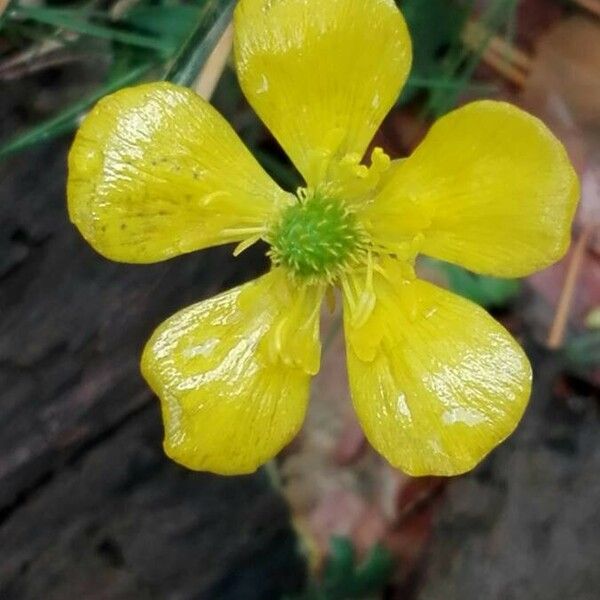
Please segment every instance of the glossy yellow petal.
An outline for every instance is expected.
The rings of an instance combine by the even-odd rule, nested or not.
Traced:
[[[578,179],[562,145],[539,119],[507,103],[491,101],[480,101],[471,103],[448,114],[435,123],[425,139],[408,159],[394,163],[393,172],[379,196],[366,215],[371,231],[376,238],[389,244],[397,240],[404,240],[422,232],[422,253],[461,265],[476,272],[506,277],[523,276],[547,266],[562,257],[569,245],[571,225],[579,194]]]
[[[164,450],[174,460],[192,469],[225,474],[249,473],[274,456],[295,436],[303,421],[308,399],[310,376],[318,371],[320,352],[318,336],[320,302],[324,290],[319,287],[296,288],[281,270],[277,269],[259,279],[182,310],[159,326],[145,348],[141,364],[144,377],[160,398],[165,428]]]
[[[261,168],[224,119],[204,100],[188,89],[163,82],[124,89],[102,99],[88,115],[78,131],[69,156],[68,203],[70,217],[86,239],[98,252],[114,260],[138,263],[154,262],[204,247],[244,239],[263,226],[274,207],[287,201],[287,197]]]
[[[369,319],[357,327],[352,324],[351,311],[346,303],[344,308],[349,376],[353,403],[368,440],[392,465],[412,475],[456,475],[471,469],[492,449],[512,432],[521,418],[530,394],[531,370],[524,352],[506,330],[477,305],[424,281],[406,278],[402,270],[391,262],[384,265],[385,277],[376,271],[373,284],[377,301]]]
[[[404,19],[392,0],[240,0],[235,13],[235,54],[238,77],[248,100],[287,152],[310,186],[317,186],[327,175],[327,169],[332,161],[350,155],[360,159],[379,125],[397,98],[410,69],[411,57],[411,43]]]

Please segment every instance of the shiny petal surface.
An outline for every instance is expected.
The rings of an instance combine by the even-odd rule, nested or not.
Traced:
[[[249,230],[262,227],[274,207],[288,201],[286,196],[261,168],[224,119],[204,100],[188,89],[163,82],[158,82],[121,90],[101,100],[85,119],[78,132],[69,155],[68,204],[70,217],[86,239],[98,252],[114,260],[137,263],[155,262],[207,246],[246,239]]]
[[[572,220],[579,196],[578,179],[562,145],[539,119],[507,103],[491,101],[481,101],[471,103],[448,114],[435,123],[424,140],[408,159],[394,163],[391,177],[366,216],[374,237],[389,244],[422,233],[422,253],[461,265],[476,272],[505,277],[523,276],[545,267],[562,257],[569,245]]]
[[[411,44],[405,21],[392,0],[240,0],[235,13],[235,54],[238,77],[248,100],[287,152],[310,186],[317,186],[325,176],[332,160],[354,155],[359,160],[384,117],[396,100],[411,66]]]
[[[400,270],[390,264],[385,266],[386,278],[377,272],[373,283],[377,301],[369,319],[359,327],[353,326],[348,305],[344,307],[349,375],[353,403],[368,440],[392,465],[412,475],[455,475],[470,470],[491,450],[512,432],[521,418],[530,394],[531,370],[524,352],[506,330],[477,305],[424,281],[404,279]]]
[[[320,355],[318,335],[320,302],[323,290],[317,287],[298,289],[277,269],[259,279],[182,310],[159,326],[144,349],[141,367],[144,376],[161,401],[165,430],[164,449],[170,457],[188,468],[224,474],[249,473],[278,453],[295,436],[303,421],[308,400],[310,376],[318,371]]]

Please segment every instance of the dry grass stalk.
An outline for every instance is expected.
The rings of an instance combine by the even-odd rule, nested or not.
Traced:
[[[472,20],[467,22],[462,34],[462,39],[465,45],[472,50],[478,50],[483,46],[482,60],[502,76],[519,87],[524,86],[531,68],[532,60],[526,53],[512,45],[500,37],[494,35],[483,25]]]
[[[547,346],[551,349],[557,349],[561,347],[564,339],[571,306],[586,249],[596,226],[592,223],[585,226],[582,230],[575,244],[570,263],[568,267],[567,273],[555,316],[547,341]]]
[[[204,66],[195,81],[192,87],[199,95],[208,100],[212,95],[225,68],[229,56],[231,52],[233,39],[233,27],[231,22],[224,31]]]

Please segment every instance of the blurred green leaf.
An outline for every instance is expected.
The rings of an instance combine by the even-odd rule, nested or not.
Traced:
[[[194,5],[151,5],[135,4],[122,16],[119,22],[134,29],[151,34],[168,43],[174,52],[188,36],[200,19],[201,7]]]
[[[442,60],[452,44],[460,43],[459,38],[468,13],[461,5],[446,0],[403,0],[400,5],[411,35],[413,48],[413,60],[410,79],[400,98],[400,103],[411,101],[420,87],[436,87],[450,83],[440,78],[443,73]],[[414,84],[418,81],[428,83],[424,85]]]
[[[427,78],[415,76],[410,76],[405,85],[405,89],[409,88],[433,90],[439,89],[448,90],[454,90],[458,88],[462,91],[467,90],[484,95],[488,95],[494,93],[498,88],[493,84],[479,83],[472,83],[465,85],[464,81],[460,80],[448,80]],[[401,98],[401,102],[405,101]]]
[[[375,545],[360,564],[356,565],[354,548],[351,541],[344,537],[333,537],[330,544],[330,555],[326,564],[321,583],[311,582],[307,590],[302,594],[287,600],[364,600],[370,597],[376,597],[383,589],[389,580],[394,563],[391,555],[382,545]]]
[[[12,8],[9,14],[10,18],[27,19],[86,35],[160,52],[165,55],[172,51],[172,46],[165,40],[158,37],[153,37],[130,32],[119,28],[117,23],[102,24],[93,22],[91,16],[81,9],[57,9],[32,6],[17,6]]]
[[[345,589],[342,594],[337,596],[338,600],[353,599],[363,599],[382,590],[387,583],[391,574],[393,566],[393,560],[389,552],[382,545],[375,545],[370,551],[362,563],[349,572],[350,577],[346,581]],[[338,538],[338,544],[340,540],[352,545],[346,538]]]
[[[428,258],[426,263],[442,273],[448,283],[449,288],[456,293],[486,308],[499,308],[504,306],[519,294],[521,287],[520,281],[515,279],[504,279],[474,274],[456,265]]]
[[[474,51],[465,47],[459,37],[450,50],[442,63],[442,71],[441,80],[452,81],[459,84],[450,89],[446,89],[442,87],[432,90],[425,107],[426,112],[438,117],[444,114],[456,106],[462,93],[467,89],[484,52],[492,36],[510,27],[515,17],[518,0],[492,0],[485,11],[477,19],[489,34]],[[466,14],[472,17],[475,2],[471,0],[465,4]]]
[[[600,331],[594,330],[579,335],[568,341],[564,348],[564,354],[569,365],[576,370],[587,369],[591,367],[600,367]]]
[[[348,538],[338,537],[333,537],[330,543],[330,555],[324,573],[322,587],[326,593],[328,598],[343,598],[347,596],[354,583],[354,571],[355,555],[353,546],[351,542]]]

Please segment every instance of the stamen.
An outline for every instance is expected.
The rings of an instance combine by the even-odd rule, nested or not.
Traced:
[[[347,302],[351,313],[355,312],[356,308],[356,303],[354,299],[354,293],[351,287],[349,277],[344,277],[341,282],[344,293],[344,297]]]
[[[233,251],[233,256],[236,257],[246,250],[261,239],[261,235],[255,235],[244,240],[237,245]]]

